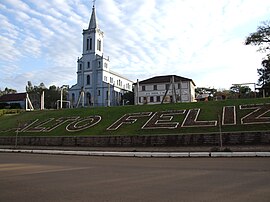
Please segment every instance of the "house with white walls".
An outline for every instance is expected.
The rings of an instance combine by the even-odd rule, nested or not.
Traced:
[[[170,103],[187,102],[195,102],[195,84],[192,79],[187,78],[175,75],[167,75],[163,76],[158,76],[147,79],[146,80],[138,81],[134,84],[135,100],[135,105],[152,104]]]

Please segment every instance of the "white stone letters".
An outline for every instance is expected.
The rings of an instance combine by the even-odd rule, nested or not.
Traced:
[[[117,121],[107,128],[107,130],[116,130],[121,126],[124,124],[132,124],[136,122],[138,118],[144,117],[148,117],[151,116],[152,112],[141,112],[143,113],[138,113],[126,114],[119,119]]]
[[[217,121],[198,121],[197,119],[199,115],[200,111],[200,109],[192,109],[190,110],[189,110],[183,122],[182,127],[208,127],[215,126],[217,125]]]
[[[90,128],[95,125],[99,123],[101,120],[101,116],[88,116],[90,117],[81,118],[77,120],[76,120],[68,125],[66,126],[66,130],[70,132],[75,132],[83,130]]]
[[[241,124],[261,124],[270,123],[270,114],[269,116],[270,108],[270,104],[269,103],[265,104],[249,105],[242,105],[240,106],[240,110],[251,110],[253,111],[242,118],[241,119]],[[268,112],[268,116],[267,114]]]
[[[179,123],[180,122],[171,122],[175,115],[184,114],[185,112],[185,110],[176,110],[172,111],[163,111],[154,113],[154,115],[143,125],[142,129],[158,129],[162,128],[169,129],[174,129],[178,127]]]
[[[140,129],[176,129],[198,127],[217,127],[217,120],[206,121],[204,120],[199,120],[198,121],[201,109],[190,109],[188,110],[173,110],[154,112],[142,112],[125,114],[104,130],[111,131],[115,131],[121,129],[122,126],[126,124],[134,124],[140,118],[148,119]],[[102,117],[98,115],[94,116],[82,117],[77,116],[71,117],[50,118],[41,121],[37,119],[21,124],[19,128],[6,129],[5,131],[0,131],[0,133],[4,133],[8,131],[12,131],[32,133],[39,132],[50,132],[59,127],[64,125],[67,132],[76,132],[89,129],[100,123],[102,121]],[[270,103],[265,104],[240,105],[239,108],[243,117],[238,119],[240,123],[237,123],[237,111],[235,106],[224,106],[222,112],[222,118],[221,122],[223,126],[242,124],[240,125],[263,124],[270,124]],[[183,116],[180,119],[179,116]]]

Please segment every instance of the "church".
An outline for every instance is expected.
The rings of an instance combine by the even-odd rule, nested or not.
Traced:
[[[132,91],[133,82],[117,73],[110,70],[110,62],[109,57],[105,57],[103,48],[104,32],[99,29],[96,16],[95,6],[93,4],[92,12],[89,24],[88,29],[83,30],[83,44],[82,57],[77,59],[77,83],[70,88],[68,92],[68,96],[72,107],[79,107],[102,106],[116,106],[122,104],[122,96],[126,93]]]

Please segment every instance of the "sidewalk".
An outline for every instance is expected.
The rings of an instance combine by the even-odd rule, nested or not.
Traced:
[[[20,145],[15,148],[15,146],[13,145],[0,145],[0,149],[27,149],[34,150],[32,149],[43,150],[55,150],[76,151],[104,151],[125,152],[206,152],[215,151],[220,147],[216,146],[196,146],[190,147],[192,146],[170,147],[74,147],[52,146],[20,146]],[[231,150],[229,151],[238,152],[270,152],[270,145],[260,145],[256,146],[252,145],[254,146],[224,146],[223,149],[228,148]]]
[[[209,158],[210,157],[265,157],[270,157],[270,152],[145,152],[129,151],[131,152],[125,151],[89,151],[55,150],[42,150],[32,149],[34,150],[28,149],[0,149],[0,152],[7,153],[25,153],[38,154],[61,155],[68,155],[89,156],[93,156],[116,157],[144,157],[167,158],[171,157],[176,158],[184,158],[205,157]]]
[[[126,147],[128,148],[120,147],[108,147],[110,148],[98,147],[44,147],[46,146],[41,147],[19,146],[15,148],[14,146],[6,146],[0,145],[0,152],[17,153],[47,154],[56,155],[69,155],[92,156],[98,156],[121,157],[160,157],[164,158],[173,157],[270,157],[270,148],[267,146],[258,146],[240,147],[238,146],[230,147],[230,151],[222,152],[213,151],[213,147],[138,147],[134,148]]]

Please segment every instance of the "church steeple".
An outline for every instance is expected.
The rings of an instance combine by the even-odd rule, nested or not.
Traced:
[[[88,29],[91,30],[89,29],[94,29],[98,28],[98,26],[96,18],[95,5],[93,4],[91,17],[90,20]]]
[[[103,40],[104,34],[98,27],[98,25],[96,15],[95,4],[95,0],[93,0],[93,3],[92,12],[88,28],[89,29],[83,30],[83,55],[86,54],[97,55],[102,56],[103,54]]]

